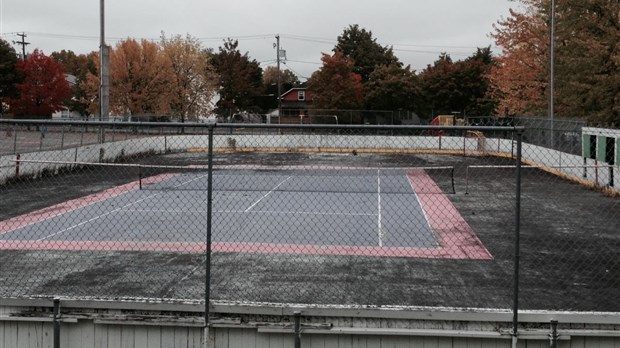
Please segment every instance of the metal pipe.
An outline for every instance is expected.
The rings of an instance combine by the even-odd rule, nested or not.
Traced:
[[[301,312],[295,310],[294,315],[294,328],[295,332],[294,347],[297,348],[301,348]]]
[[[550,127],[550,148],[555,148],[554,135],[554,73],[555,35],[555,0],[551,0],[550,17],[550,26],[549,67],[549,93],[548,112]]]
[[[208,347],[209,335],[209,318],[210,310],[209,306],[210,300],[211,260],[212,234],[212,195],[213,187],[212,189],[213,173],[213,141],[214,125],[209,125],[208,142],[208,175],[207,198],[207,225],[206,256],[205,267],[206,265],[205,282],[205,312],[204,320],[205,324],[204,331],[204,347]]]
[[[550,331],[549,335],[550,341],[550,348],[555,348],[557,347],[557,343],[559,336],[557,330],[558,321],[556,320],[551,320],[550,323]]]
[[[13,153],[16,154],[17,154],[17,147],[16,149],[17,143],[17,130],[18,132],[17,124],[13,125],[15,126],[10,126],[13,127]]]
[[[401,125],[397,126],[385,125],[376,125],[312,124],[298,125],[300,124],[246,124],[224,123],[218,123],[217,127],[222,128],[267,129],[326,129],[389,130],[427,130],[436,131],[443,130],[466,131],[470,130],[489,131],[501,131],[514,132],[520,130],[524,130],[524,126],[491,126],[487,127],[461,126],[438,126],[416,125]],[[61,120],[14,120],[0,119],[0,124],[6,124],[11,123],[25,125],[33,124],[46,125],[65,125],[88,126],[119,126],[118,123],[107,121],[83,121]],[[167,127],[204,128],[213,127],[215,124],[193,123],[165,122],[122,122],[123,127],[137,127],[148,128]]]
[[[514,252],[514,260],[513,291],[513,346],[516,345],[518,333],[518,319],[519,297],[519,274],[520,252],[520,232],[521,198],[521,171],[522,149],[522,140],[523,132],[517,132],[517,159],[516,168],[515,217],[515,229]]]
[[[60,324],[59,320],[60,314],[60,301],[57,297],[53,301],[53,347],[56,348],[60,348]]]
[[[455,171],[454,167],[452,167],[451,172],[451,182],[452,186],[453,194],[456,194],[455,185],[455,178],[454,180],[455,175]]]

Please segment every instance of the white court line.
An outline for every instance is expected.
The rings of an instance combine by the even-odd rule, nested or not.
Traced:
[[[382,220],[381,199],[381,186],[380,173],[380,169],[377,169],[377,186],[378,208],[378,215],[377,213],[378,219],[377,217],[378,230],[379,246],[382,247],[383,245],[383,241]]]
[[[422,204],[416,191],[416,189],[413,183],[413,179],[408,176],[406,176],[406,180],[407,180],[411,188],[418,205],[422,211],[424,217],[426,222],[426,224],[433,235],[435,240],[435,243],[436,247],[441,247],[441,244],[437,241],[439,241],[439,236],[430,223],[430,220]]]
[[[262,197],[255,202],[247,208],[244,212],[248,212],[250,210],[255,206],[261,201],[268,196],[273,192],[280,186],[285,182],[292,178],[292,176],[290,176],[288,177],[277,185]]]
[[[36,240],[37,241],[41,241],[45,240],[49,238],[71,230],[101,218],[124,209],[126,207],[139,203],[145,200],[149,199],[158,195],[159,194],[153,194],[155,195],[148,196],[137,201],[130,203],[100,215],[94,217],[88,220],[80,222],[80,223],[69,227],[57,232]]]
[[[148,196],[115,209],[100,215],[94,217],[90,219],[64,229],[57,232],[36,240],[37,241],[42,241],[55,236],[66,232],[104,217],[113,213],[121,211],[125,208],[144,201],[151,198],[156,197],[162,193],[157,193]],[[207,175],[204,175],[199,177],[179,184],[174,186],[177,187],[186,184],[199,179]]]

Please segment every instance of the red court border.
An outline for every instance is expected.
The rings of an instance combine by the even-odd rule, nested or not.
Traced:
[[[430,226],[438,236],[440,247],[435,248],[322,245],[263,243],[212,243],[212,252],[240,252],[327,255],[374,256],[389,257],[411,257],[445,259],[465,259],[488,260],[493,258],[448,198],[428,175],[424,170],[411,170],[407,177],[429,221]],[[205,251],[205,243],[171,242],[107,241],[70,241],[56,240],[52,241],[16,240],[2,240],[0,244],[0,250],[64,250],[113,251],[142,251],[187,252],[199,253]],[[0,235],[122,194],[138,188],[138,181],[112,188],[99,193],[72,200],[0,222]],[[144,179],[143,183],[150,184],[169,178],[177,174],[164,174]]]

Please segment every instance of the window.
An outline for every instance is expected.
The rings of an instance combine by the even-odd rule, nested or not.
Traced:
[[[304,90],[300,90],[299,92],[298,90],[298,100],[300,101],[304,101],[305,99],[305,92]]]

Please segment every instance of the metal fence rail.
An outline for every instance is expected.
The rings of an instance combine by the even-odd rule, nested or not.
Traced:
[[[11,134],[3,145],[0,161],[0,297],[141,298],[160,300],[202,299],[225,302],[296,303],[318,305],[525,309],[620,312],[616,296],[620,288],[620,211],[619,200],[620,184],[610,182],[615,164],[596,163],[568,152],[540,147],[521,139],[528,130],[518,127],[347,126],[341,125],[271,125],[73,122],[0,120],[0,126],[20,134],[46,129],[44,144]],[[51,143],[50,134],[60,135],[61,143]],[[87,131],[89,141],[78,141]]]

